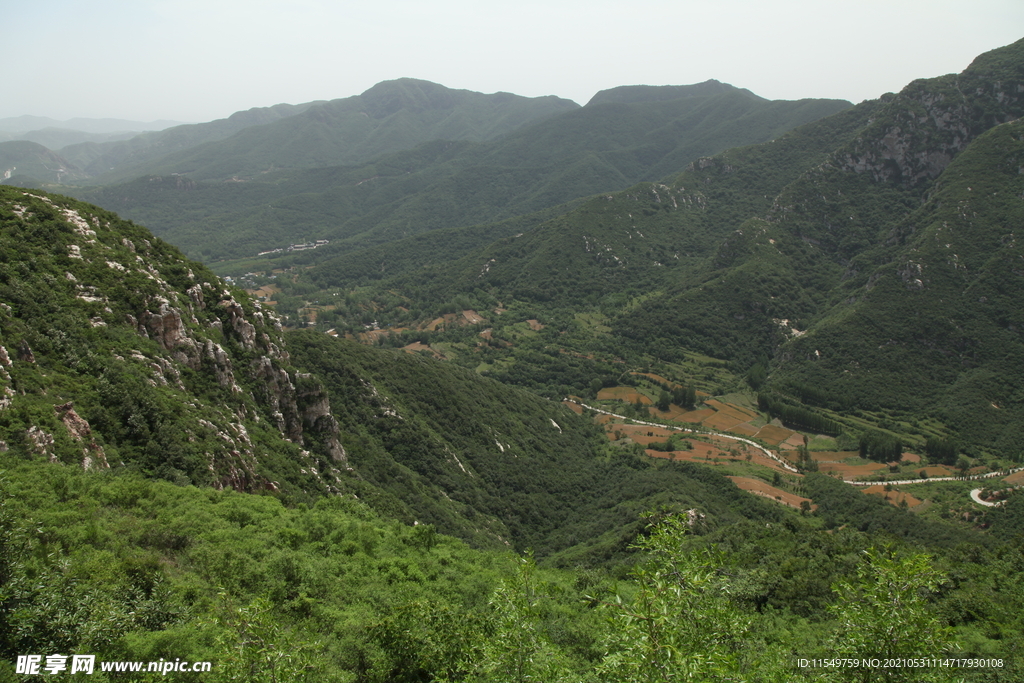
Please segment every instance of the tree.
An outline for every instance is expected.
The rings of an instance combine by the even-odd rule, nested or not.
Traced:
[[[517,572],[513,577],[502,582],[493,594],[490,601],[494,630],[481,646],[469,680],[493,683],[522,683],[526,681],[571,681],[574,677],[566,665],[564,655],[550,642],[541,625],[541,601],[543,597],[537,590],[536,564],[530,552],[520,559]]]
[[[729,599],[729,587],[721,572],[722,558],[715,549],[694,551],[684,548],[684,539],[689,529],[686,515],[673,515],[650,527],[650,535],[634,546],[647,552],[646,560],[632,571],[637,590],[631,601],[619,597],[609,606],[613,613],[611,634],[607,643],[608,653],[597,669],[607,680],[626,683],[665,681],[707,681],[726,680],[738,672],[738,655],[740,640],[750,624]]]
[[[972,467],[970,462],[965,456],[960,456],[956,463],[956,468],[959,470],[962,477],[966,477],[968,470]]]
[[[856,579],[841,582],[832,588],[838,600],[830,609],[839,625],[833,641],[833,656],[855,658],[906,658],[941,656],[953,647],[952,630],[927,608],[927,597],[937,590],[946,577],[933,568],[930,557],[923,554],[900,554],[892,547],[864,550],[864,557],[857,570]],[[838,673],[840,681],[906,681],[945,680],[949,672],[939,669],[903,668],[849,668]]]

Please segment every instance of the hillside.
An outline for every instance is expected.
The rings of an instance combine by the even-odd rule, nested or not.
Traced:
[[[350,683],[455,679],[502,682],[513,665],[529,677],[581,681],[625,681],[653,656],[665,658],[634,625],[638,614],[654,615],[657,637],[696,655],[662,663],[666,671],[751,680],[820,680],[821,671],[794,663],[793,651],[819,657],[859,652],[870,635],[895,623],[913,625],[886,643],[885,656],[945,655],[986,660],[985,666],[954,671],[963,680],[989,680],[993,670],[1018,677],[1021,623],[1020,557],[1013,550],[1020,502],[992,512],[993,535],[966,524],[918,517],[821,475],[783,482],[813,497],[819,513],[797,512],[738,490],[726,477],[700,464],[648,458],[636,447],[609,444],[588,416],[432,357],[363,346],[311,330],[284,333],[273,314],[142,228],[96,207],[60,196],[2,186],[0,209],[0,676],[14,680],[32,653],[70,652],[95,656],[97,681],[123,677],[103,667],[114,662],[208,662],[207,671],[174,671],[181,680],[335,680]],[[539,360],[560,355],[524,337],[520,342]],[[895,608],[891,585],[911,586]],[[542,339],[561,337],[555,326]]]
[[[270,493],[291,504],[328,495],[355,494],[380,512],[408,523],[422,522],[481,547],[533,547],[542,556],[581,545],[606,557],[624,553],[623,534],[639,523],[641,513],[660,504],[701,505],[718,525],[741,516],[776,515],[769,505],[750,500],[720,476],[683,467],[661,467],[629,452],[610,451],[602,434],[586,419],[559,405],[452,365],[399,352],[371,349],[313,332],[283,334],[277,316],[137,226],[99,209],[69,199],[0,187],[4,268],[0,280],[0,360],[4,398],[0,413],[0,440],[11,457],[42,459],[99,471],[125,469],[176,483]]]
[[[235,178],[246,182],[220,182],[223,173],[182,166],[149,169],[162,174],[76,194],[144,223],[158,234],[205,259],[247,256],[306,239],[330,239],[334,244],[328,252],[359,260],[356,250],[431,231],[498,221],[547,210],[598,192],[624,188],[637,181],[678,169],[698,157],[737,145],[766,141],[796,126],[848,107],[848,102],[821,100],[773,103],[723,83],[713,89],[685,85],[673,89],[674,99],[634,97],[632,102],[600,102],[523,121],[501,111],[496,103],[485,109],[479,93],[461,93],[448,108],[433,109],[408,97],[402,82],[383,84],[357,101],[342,100],[333,116],[312,127],[295,128],[320,109],[270,127],[253,128],[237,139],[201,151],[215,164],[246,164],[249,155],[264,154],[268,169],[297,168]],[[401,107],[374,124],[385,128],[349,130],[346,115],[369,125],[352,107],[368,108],[390,89],[397,90],[388,107]],[[352,148],[348,152],[327,140],[333,135]],[[455,93],[429,83],[440,94]],[[401,123],[408,132],[390,131]],[[513,98],[507,106],[526,106]],[[379,156],[366,162],[371,150]],[[474,116],[453,113],[465,109]]]
[[[133,178],[133,172],[121,169],[130,169],[174,153],[180,153],[188,149],[227,138],[249,127],[266,124],[299,114],[319,103],[312,102],[296,105],[280,104],[269,107],[260,107],[234,113],[226,118],[204,123],[179,125],[168,129],[145,133],[126,140],[102,143],[89,142],[70,145],[57,151],[91,178],[100,175],[123,172]]]
[[[239,112],[224,120],[175,128],[131,141],[90,148],[81,146],[60,150],[71,160],[90,170],[93,184],[109,184],[142,176],[184,174],[197,181],[239,178],[250,179],[274,170],[360,164],[376,156],[408,149],[434,139],[485,141],[535,120],[579,107],[570,101],[554,97],[526,98],[506,93],[486,94],[451,89],[425,81],[407,78],[383,82],[358,95],[346,98]],[[89,154],[97,158],[89,164],[78,162],[79,156]],[[133,149],[142,146],[142,155]]]
[[[767,390],[850,419],[846,426],[853,437],[873,424],[920,446],[929,438],[956,439],[970,455],[1018,458],[1021,450],[1011,431],[1021,400],[1005,381],[1018,373],[1016,330],[1012,225],[1019,220],[1016,123],[1006,123],[1024,114],[1024,41],[981,56],[961,74],[913,82],[903,90],[800,127],[770,143],[734,149],[700,160],[670,179],[590,199],[562,215],[475,250],[449,264],[424,248],[419,258],[405,255],[420,242],[395,242],[393,261],[409,268],[365,290],[352,287],[370,284],[388,264],[384,257],[360,265],[343,257],[314,268],[303,276],[317,288],[372,303],[379,325],[400,324],[422,342],[431,343],[428,331],[392,305],[434,316],[453,306],[481,310],[515,306],[544,321],[565,320],[566,311],[599,311],[611,333],[599,338],[603,351],[618,357],[677,362],[693,351],[728,361],[739,375],[760,366]],[[589,354],[593,341],[564,343],[579,354]],[[500,358],[519,358],[514,348],[494,349]],[[956,230],[956,237],[938,238],[943,230]],[[437,340],[454,341],[451,330]],[[491,336],[505,339],[496,325]]]
[[[89,468],[126,467],[173,481],[247,490],[274,490],[286,497],[309,498],[339,487],[346,464],[324,390],[313,378],[297,375],[289,363],[276,317],[225,286],[222,281],[146,231],[100,209],[62,198],[2,187],[0,210],[3,269],[0,282],[4,408],[0,416],[1,439],[9,451]]]

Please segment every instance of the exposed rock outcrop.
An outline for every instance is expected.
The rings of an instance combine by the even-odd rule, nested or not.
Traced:
[[[98,445],[92,435],[90,424],[74,410],[72,401],[61,405],[55,406],[55,411],[67,429],[71,437],[77,441],[84,442],[83,457],[82,465],[84,469],[90,469],[94,464],[104,468],[110,468],[102,447]]]

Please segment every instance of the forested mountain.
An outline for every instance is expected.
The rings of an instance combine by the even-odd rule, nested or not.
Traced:
[[[221,229],[248,250],[260,234],[288,240],[331,236],[331,247],[270,260],[246,277],[262,303],[145,229],[103,208],[36,189],[0,186],[0,681],[58,666],[59,653],[96,654],[96,680],[141,680],[145,673],[102,668],[111,661],[210,662],[209,671],[174,671],[182,681],[380,681],[1019,681],[1024,628],[1024,496],[1013,492],[1021,473],[980,504],[974,481],[928,481],[930,459],[964,456],[960,475],[1021,461],[1023,259],[1016,235],[1024,214],[1024,45],[1023,41],[981,56],[962,74],[916,81],[900,92],[862,103],[770,102],[723,83],[605,90],[584,107],[454,91],[415,80],[389,82],[353,99],[264,113],[276,120],[152,163],[193,164],[202,176],[154,175],[98,190],[97,196],[174,217],[178,238]],[[857,445],[889,476],[914,462],[913,484],[890,480],[871,496],[817,466]],[[739,411],[753,423],[785,433],[760,464],[764,436],[722,435],[692,414]],[[772,483],[762,497],[745,494],[715,466]],[[350,166],[301,168],[313,148],[351,156]],[[259,175],[291,139],[294,168]],[[580,405],[598,399],[618,404],[624,417]],[[929,493],[911,512],[902,486]],[[670,407],[692,431],[667,431]],[[877,657],[891,665],[830,666]],[[352,145],[338,132],[369,125]],[[194,141],[222,128],[178,131]],[[797,414],[801,432],[779,427]]]
[[[59,150],[60,154],[90,177],[113,175],[117,177],[132,177],[136,175],[131,169],[175,153],[181,153],[194,147],[228,138],[250,127],[267,124],[297,115],[318,104],[317,101],[297,105],[283,104],[237,112],[226,118],[204,123],[179,125],[165,130],[141,134],[128,140],[105,143],[85,143],[70,145]]]
[[[588,421],[556,403],[452,365],[399,352],[370,349],[315,332],[283,334],[277,317],[146,231],[96,207],[31,191],[0,187],[4,269],[0,279],[0,360],[4,397],[0,415],[0,440],[11,457],[44,459],[93,470],[127,469],[178,483],[269,492],[292,505],[324,495],[356,494],[382,513],[409,523],[420,521],[484,547],[534,548],[544,556],[580,545],[605,554],[623,553],[625,531],[638,524],[642,511],[670,502],[706,508],[716,525],[741,516],[775,516],[772,506],[751,501],[722,478],[679,467],[658,467],[634,454],[611,451],[601,433]]]
[[[103,189],[63,189],[134,219],[204,260],[247,256],[307,239],[331,239],[348,253],[361,246],[386,243],[417,233],[507,219],[554,207],[600,191],[620,189],[640,180],[657,178],[699,157],[734,146],[768,140],[800,124],[850,106],[833,100],[769,101],[718,81],[661,89],[632,88],[630,97],[597,95],[585,108],[557,98],[524,98],[506,94],[487,95],[449,89],[427,82],[404,79],[380,84],[359,96],[325,103],[270,125],[251,127],[227,139],[89,180]],[[136,178],[110,186],[112,179]]]
[[[741,492],[723,476],[698,464],[655,460],[607,443],[589,419],[532,394],[431,358],[361,346],[312,331],[284,333],[274,315],[143,229],[91,205],[20,188],[0,188],[0,468],[0,673],[11,678],[18,658],[64,652],[97,656],[97,680],[120,678],[101,664],[124,660],[211,662],[209,672],[176,672],[184,680],[481,680],[631,680],[651,664],[713,680],[820,680],[821,670],[798,666],[793,650],[816,656],[859,653],[889,623],[908,625],[880,654],[911,657],[920,650],[987,661],[985,668],[916,672],[911,680],[945,680],[947,672],[983,681],[993,671],[1015,676],[1020,628],[1020,559],[1001,538],[1014,538],[1019,508],[992,517],[1000,536],[915,517],[822,476],[803,483],[823,513],[810,517]],[[556,570],[488,549],[532,550]],[[645,613],[667,651],[630,626]],[[890,606],[892,581],[912,588],[897,611]],[[645,601],[670,586],[674,599]],[[850,611],[859,600],[884,611]]]
[[[124,143],[95,146],[82,145],[60,150],[69,160],[89,171],[95,185],[147,175],[185,174],[194,180],[248,179],[277,169],[308,168],[361,163],[380,155],[408,149],[434,139],[481,141],[494,138],[529,122],[579,107],[570,101],[554,97],[527,98],[506,93],[488,95],[451,89],[416,78],[382,82],[359,95],[340,99],[253,109],[218,121],[174,128]]]
[[[1024,403],[1008,379],[1020,373],[1019,352],[1014,226],[1020,222],[1019,124],[1012,122],[1024,112],[1024,42],[981,55],[964,73],[914,82],[898,94],[868,102],[798,128],[769,143],[736,149],[701,159],[673,178],[590,199],[568,213],[476,250],[449,264],[427,249],[405,258],[418,242],[395,242],[359,263],[351,256],[324,263],[304,275],[320,289],[361,286],[383,277],[375,288],[438,307],[459,297],[476,309],[517,300],[533,306],[601,310],[621,345],[671,362],[690,350],[729,360],[742,373],[759,364],[768,371],[766,389],[832,411],[883,411],[939,419],[941,434],[1016,457],[1024,447],[1013,433]],[[389,259],[409,269],[388,279]]]

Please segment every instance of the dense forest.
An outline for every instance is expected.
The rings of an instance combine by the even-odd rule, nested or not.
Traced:
[[[615,88],[582,108],[554,98],[479,95],[408,79],[379,85],[357,98],[251,112],[234,120],[61,150],[94,186],[52,187],[45,178],[8,178],[0,198],[0,680],[33,680],[38,673],[116,680],[151,679],[150,663],[184,681],[494,682],[515,681],[1024,681],[1024,496],[1019,494],[1024,396],[1014,379],[1024,372],[1021,247],[1014,233],[1024,217],[1024,45],[1023,41],[982,55],[963,73],[918,81],[874,101],[774,103],[715,81],[681,88]],[[324,238],[316,248],[252,257],[258,247]],[[92,674],[70,670],[75,654],[95,657]],[[128,206],[154,233],[113,212]],[[193,256],[246,258],[204,265]],[[209,663],[206,671],[178,669],[178,662]],[[0,153],[38,154],[23,144]]]

